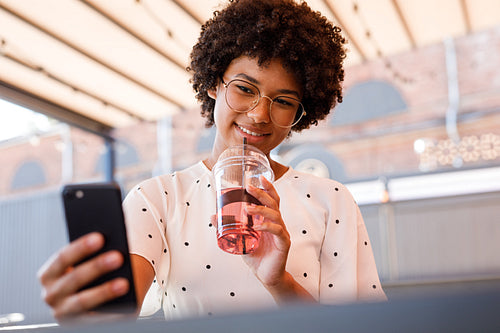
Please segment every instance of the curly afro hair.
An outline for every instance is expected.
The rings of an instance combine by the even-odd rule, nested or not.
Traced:
[[[297,132],[318,124],[318,120],[324,119],[335,105],[342,102],[342,89],[341,84],[344,78],[343,62],[345,58],[345,39],[340,33],[340,28],[334,26],[318,12],[312,11],[305,2],[298,3],[293,0],[232,0],[225,9],[215,12],[213,17],[204,24],[199,38],[191,53],[191,63],[187,69],[193,73],[191,81],[197,98],[202,104],[201,114],[207,118],[206,127],[214,125],[214,100],[208,96],[207,91],[216,86],[232,60],[244,55],[258,60],[259,65],[264,65],[273,59],[280,59],[286,69],[294,73],[302,86],[304,92],[302,102],[307,113],[291,130]]]

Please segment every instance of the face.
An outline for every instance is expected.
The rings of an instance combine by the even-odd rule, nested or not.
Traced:
[[[277,59],[262,67],[258,65],[258,60],[244,56],[234,59],[227,69],[223,77],[225,84],[235,79],[246,81],[257,87],[262,95],[270,98],[262,97],[257,105],[251,110],[245,113],[234,112],[228,105],[225,98],[226,87],[220,82],[217,87],[209,91],[209,96],[216,100],[214,111],[215,126],[217,130],[213,152],[214,158],[218,157],[223,150],[230,146],[243,143],[243,138],[247,138],[247,143],[257,147],[269,157],[270,151],[282,142],[288,135],[290,129],[275,125],[272,121],[269,113],[271,100],[278,96],[284,96],[299,100],[302,96],[302,90],[293,74],[284,69],[281,62]]]

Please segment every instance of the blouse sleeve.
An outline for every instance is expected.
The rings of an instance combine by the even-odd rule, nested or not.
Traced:
[[[144,183],[137,186],[128,193],[123,203],[123,207],[127,230],[127,234],[129,245],[129,253],[139,255],[146,259],[153,267],[156,276],[160,276],[161,272],[168,268],[169,263],[168,256],[164,256],[168,251],[165,236],[164,220],[161,215],[161,207],[156,202],[152,202],[148,197],[157,197],[152,192],[151,184]]]
[[[358,300],[363,301],[385,301],[387,298],[382,288],[377,270],[372,248],[364,221],[358,206],[356,204],[357,218],[357,278]]]
[[[381,287],[370,242],[360,210],[347,188],[338,183],[328,197],[329,214],[326,218],[326,228],[320,256],[321,273],[320,278],[320,302],[326,304],[335,304],[362,301],[378,301],[387,299]]]

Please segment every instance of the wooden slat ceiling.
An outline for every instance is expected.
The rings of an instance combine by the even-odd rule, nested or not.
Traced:
[[[211,17],[213,11],[220,8],[221,0],[0,0],[0,84],[14,88],[110,127],[122,127],[139,120],[154,120],[196,106],[186,69],[191,46],[196,42],[202,22]],[[349,42],[348,66],[440,42],[447,37],[455,37],[500,25],[500,0],[308,0],[309,5],[323,14],[342,28]]]

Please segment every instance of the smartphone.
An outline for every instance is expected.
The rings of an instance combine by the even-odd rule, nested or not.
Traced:
[[[102,249],[84,260],[85,261],[110,250],[118,250],[123,256],[124,262],[121,267],[100,277],[82,289],[86,289],[118,277],[123,277],[128,279],[130,287],[128,293],[98,307],[95,311],[108,312],[135,312],[137,304],[127,239],[126,229],[122,207],[122,199],[120,187],[114,183],[89,183],[87,184],[73,184],[65,185],[62,190],[62,196],[69,240],[72,241],[88,233],[96,231],[102,233],[105,239],[105,243]]]

